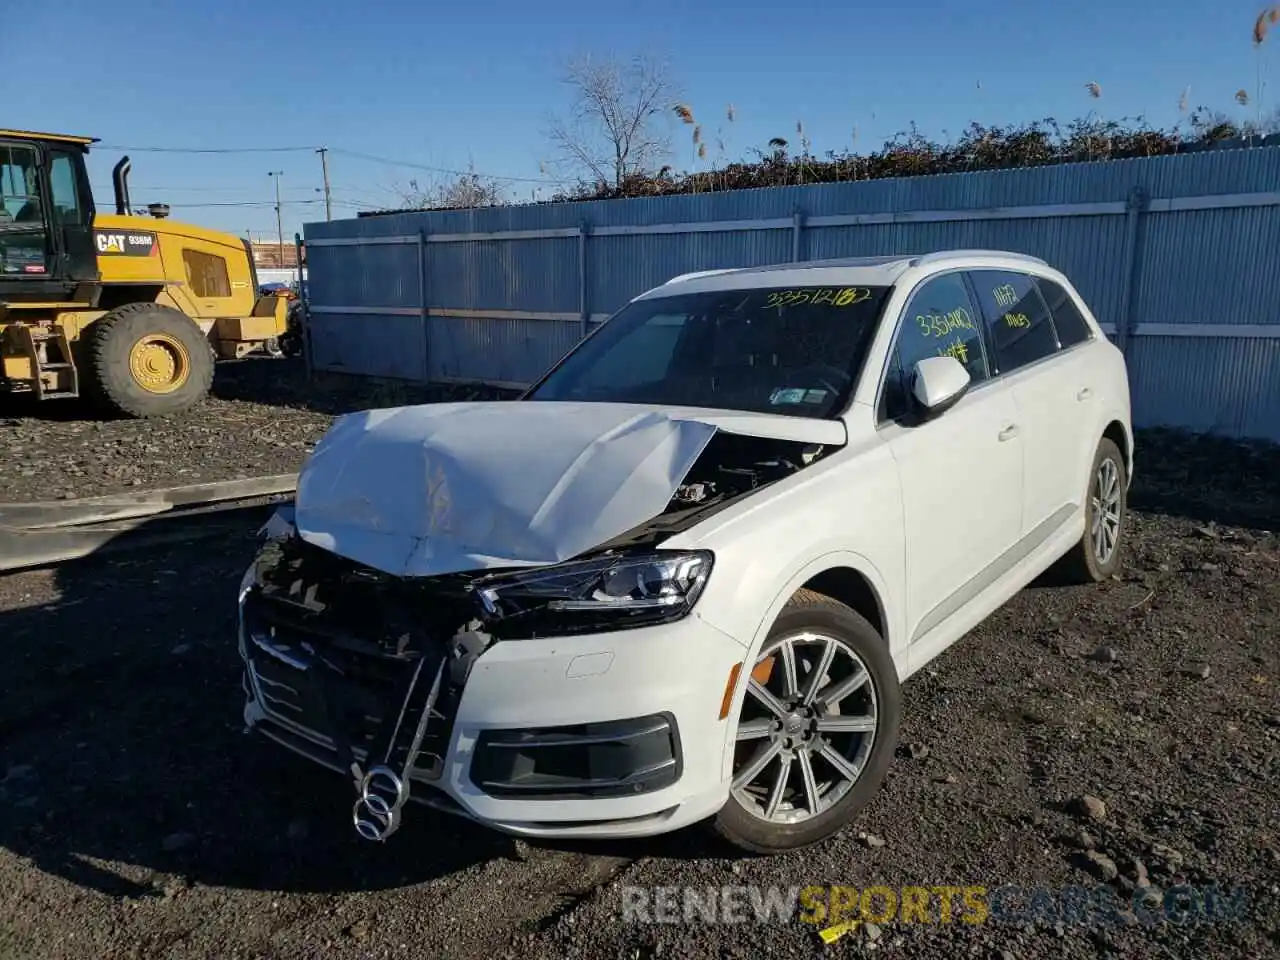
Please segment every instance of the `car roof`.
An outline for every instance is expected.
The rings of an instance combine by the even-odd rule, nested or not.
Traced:
[[[701,271],[679,275],[647,293],[645,297],[731,289],[746,287],[778,287],[831,283],[873,287],[893,285],[906,271],[916,268],[941,271],[950,268],[1018,268],[1035,267],[1045,271],[1049,265],[1042,259],[1013,251],[968,249],[956,249],[923,254],[906,254],[830,259]]]

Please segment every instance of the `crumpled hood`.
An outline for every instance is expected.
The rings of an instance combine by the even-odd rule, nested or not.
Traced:
[[[531,401],[433,404],[366,411],[340,417],[320,442],[299,475],[295,519],[300,536],[316,546],[398,576],[425,576],[496,567],[550,564],[565,561],[660,514],[716,430],[833,445],[847,441],[843,423],[773,415],[618,404]]]

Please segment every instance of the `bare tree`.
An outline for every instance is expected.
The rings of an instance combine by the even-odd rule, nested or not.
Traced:
[[[625,61],[584,56],[573,58],[565,65],[562,79],[573,91],[568,115],[551,117],[547,135],[558,155],[555,161],[568,175],[618,187],[631,174],[653,172],[670,153],[670,136],[663,122],[679,96],[665,63],[648,55],[636,55]]]
[[[416,179],[409,181],[409,189],[400,191],[405,206],[414,209],[453,209],[497,206],[506,202],[504,191],[498,181],[479,175],[472,166],[466,171],[451,179],[436,182],[423,188]]]

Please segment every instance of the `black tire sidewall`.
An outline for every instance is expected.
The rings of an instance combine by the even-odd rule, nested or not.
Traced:
[[[845,605],[824,597],[820,603],[789,603],[779,615],[766,637],[765,645],[780,636],[807,630],[833,635],[849,644],[866,663],[876,695],[879,726],[866,766],[854,787],[831,809],[815,817],[793,825],[767,824],[744,810],[732,794],[713,822],[716,832],[740,849],[763,854],[787,852],[828,839],[844,828],[879,791],[892,761],[901,721],[901,692],[896,669],[885,642],[867,621]]]
[[[207,338],[193,320],[174,308],[155,303],[138,303],[122,306],[100,318],[91,327],[87,352],[90,393],[99,401],[123,415],[137,417],[161,417],[179,414],[191,408],[208,393],[212,380],[214,364]],[[169,394],[153,394],[137,384],[129,368],[129,354],[135,343],[144,335],[158,333],[172,336],[185,348],[190,369],[187,380],[181,387]]]

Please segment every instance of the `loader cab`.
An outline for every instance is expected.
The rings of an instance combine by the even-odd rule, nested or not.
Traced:
[[[92,226],[95,211],[84,158],[93,138],[0,129],[0,301],[88,301],[99,278]]]

